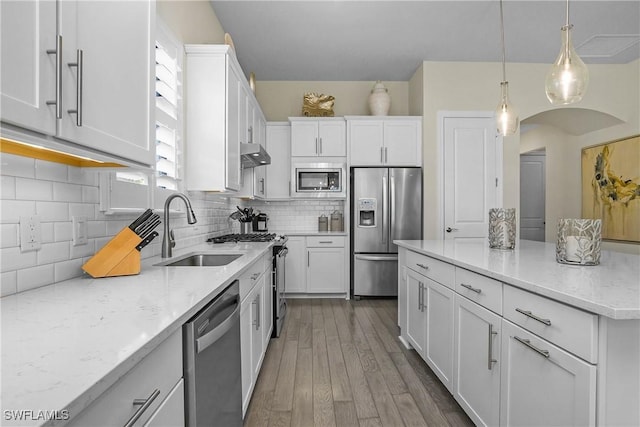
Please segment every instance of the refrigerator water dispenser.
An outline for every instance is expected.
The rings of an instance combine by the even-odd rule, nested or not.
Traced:
[[[377,201],[375,198],[359,198],[358,201],[358,227],[376,227],[376,220],[375,216]]]

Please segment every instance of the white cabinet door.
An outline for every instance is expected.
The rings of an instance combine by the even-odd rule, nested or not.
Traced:
[[[252,293],[242,302],[240,316],[241,342],[241,368],[242,390],[242,400],[243,416],[247,408],[250,400],[252,388],[252,338],[253,336],[252,331],[253,327],[252,322],[252,313],[254,309],[253,300],[256,295]]]
[[[184,380],[181,379],[156,411],[152,415],[148,422],[144,424],[144,427],[180,427],[185,425],[184,387]]]
[[[319,121],[318,126],[318,132],[319,144],[318,156],[325,157],[329,156],[330,157],[334,156],[338,157],[342,156],[346,156],[346,129],[344,121]]]
[[[60,1],[58,5],[60,16],[60,32],[63,37],[63,118],[59,123],[58,135],[62,138],[109,153],[150,165],[154,160],[152,143],[155,132],[152,117],[155,88],[155,3],[151,1],[126,2]],[[72,67],[68,64],[82,64]],[[68,110],[78,110],[74,114]]]
[[[353,166],[375,166],[382,165],[384,160],[383,141],[383,122],[380,120],[358,120],[354,121],[349,121],[348,128],[349,126],[350,164]]]
[[[345,286],[345,276],[344,267],[345,263],[344,248],[318,248],[312,247],[307,249],[307,293],[343,293],[346,291]]]
[[[424,358],[425,350],[426,334],[427,320],[425,311],[426,307],[426,302],[424,290],[425,283],[427,279],[423,276],[407,268],[406,289],[406,336],[409,342],[420,355]]]
[[[266,125],[266,144],[265,148],[271,157],[271,163],[266,169],[266,199],[289,199],[290,195],[289,191],[290,187],[289,182],[291,174],[291,156],[290,152],[291,148],[291,128],[290,124],[270,123]]]
[[[453,392],[454,397],[477,426],[499,426],[500,408],[500,369],[501,317],[459,295],[455,295],[454,385]]]
[[[266,352],[271,336],[273,324],[273,300],[272,277],[271,263],[269,263],[269,268],[265,271],[264,276],[263,301],[264,303],[262,319],[263,343],[263,351]]]
[[[255,386],[255,382],[258,376],[262,361],[264,336],[263,335],[263,317],[264,303],[263,299],[264,295],[264,286],[265,280],[263,275],[259,280],[255,287],[254,295],[251,304],[253,305],[251,314],[252,314],[252,363],[252,382]]]
[[[312,156],[318,156],[318,121],[295,121],[291,123],[291,157]]]
[[[286,287],[285,291],[288,293],[307,293],[307,265],[306,242],[306,238],[303,236],[290,236],[287,242],[287,246],[289,250],[287,255],[285,264],[286,282]]]
[[[47,55],[47,50],[56,50],[56,2],[48,0],[30,1],[1,1],[0,6],[1,23],[0,27],[1,35],[1,81],[0,85],[1,99],[0,113],[2,121],[51,135],[56,133],[56,105],[47,105],[47,101],[56,101],[56,54]]]
[[[452,393],[453,377],[453,360],[454,306],[454,292],[450,289],[425,277],[424,288],[426,304],[427,326],[425,352],[425,360],[448,390]]]
[[[392,166],[420,166],[422,162],[421,155],[421,124],[416,120],[389,120],[384,122],[384,142],[385,152],[384,154],[385,164]]]
[[[502,324],[502,348],[500,426],[534,425],[543,426],[578,426],[595,425],[596,381],[596,367],[583,361],[542,339],[503,319]]]

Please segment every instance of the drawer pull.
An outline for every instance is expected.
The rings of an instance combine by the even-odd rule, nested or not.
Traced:
[[[134,399],[133,404],[135,406],[140,406],[127,422],[124,425],[124,427],[132,427],[153,402],[160,394],[160,389],[155,389],[151,395],[146,399]]]
[[[550,357],[549,351],[545,350],[542,350],[536,347],[530,343],[530,340],[526,339],[519,338],[519,337],[514,335],[514,339],[546,358]]]
[[[420,263],[416,263],[416,265],[426,270],[430,269],[429,268],[429,267],[425,265]]]
[[[333,243],[333,241],[319,241],[320,244],[329,244]]]
[[[517,308],[515,310],[520,313],[530,318],[546,325],[546,326],[550,326],[552,324],[551,323],[550,319],[544,319],[539,317],[535,315],[530,311],[527,311]]]
[[[488,344],[488,370],[492,370],[492,367],[493,363],[497,363],[497,359],[493,359],[493,335],[497,335],[497,331],[493,331],[493,325],[489,323]]]
[[[472,287],[472,286],[462,283],[459,285],[469,290],[478,294],[479,294],[483,291],[481,289]]]

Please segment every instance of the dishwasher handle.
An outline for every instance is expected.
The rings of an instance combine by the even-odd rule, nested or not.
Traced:
[[[196,340],[196,354],[200,353],[220,339],[223,336],[232,328],[234,324],[239,318],[240,304],[238,304],[235,310],[222,322],[215,328],[209,332],[197,339]]]

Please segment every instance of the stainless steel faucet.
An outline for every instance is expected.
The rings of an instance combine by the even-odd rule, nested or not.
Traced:
[[[188,224],[193,224],[197,222],[197,220],[193,211],[190,201],[187,196],[181,193],[174,193],[167,197],[164,206],[164,229],[161,256],[163,258],[168,258],[172,257],[172,249],[175,245],[175,241],[173,231],[169,227],[169,206],[172,200],[176,198],[180,198],[184,201],[187,208],[187,220]]]

